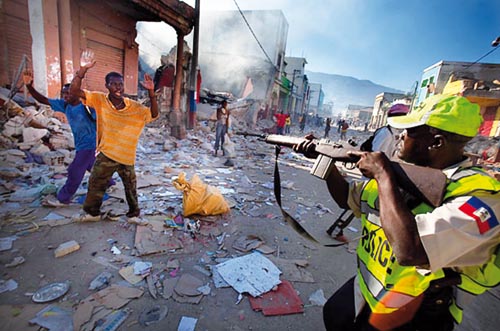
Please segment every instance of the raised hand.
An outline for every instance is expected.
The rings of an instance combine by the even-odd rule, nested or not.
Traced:
[[[144,76],[144,80],[142,82],[141,80],[141,85],[147,90],[154,90],[154,83],[150,75],[146,73]]]
[[[33,73],[31,69],[25,69],[23,73],[23,82],[25,85],[29,85],[32,84],[33,80]]]
[[[80,57],[80,67],[87,68],[87,69],[93,67],[95,64],[96,63],[95,59],[95,55],[93,51],[89,49],[85,49],[82,53]]]

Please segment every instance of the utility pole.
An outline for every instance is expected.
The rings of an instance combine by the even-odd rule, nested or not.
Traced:
[[[412,110],[415,104],[417,93],[417,90],[419,85],[419,81],[416,81],[415,84],[415,88],[413,92],[412,99],[410,106],[410,111]]]
[[[291,114],[293,101],[294,94],[295,80],[296,76],[296,72],[299,72],[300,74],[300,70],[296,69],[294,69],[292,75],[293,73],[292,82],[291,91],[289,104],[288,105],[288,114]]]
[[[199,27],[200,5],[200,0],[195,0],[195,21],[193,35],[193,54],[191,62],[191,69],[189,82],[190,82],[188,97],[189,99],[189,104],[188,121],[187,125],[188,129],[193,129],[196,124],[196,94],[198,61],[199,47]]]

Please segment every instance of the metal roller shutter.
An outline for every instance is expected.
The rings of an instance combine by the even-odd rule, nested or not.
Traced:
[[[124,50],[93,40],[87,39],[87,47],[95,52],[96,64],[93,68],[88,71],[84,84],[86,89],[106,92],[105,83],[105,77],[109,72],[114,71],[123,75],[124,69]]]
[[[8,55],[8,71],[7,76],[11,81],[21,62],[23,54],[26,54],[30,60],[31,58],[31,50],[32,40],[30,32],[28,7],[27,0],[14,1],[10,0],[4,0],[3,7],[5,11],[4,13]],[[31,67],[31,63],[29,63],[29,67]]]

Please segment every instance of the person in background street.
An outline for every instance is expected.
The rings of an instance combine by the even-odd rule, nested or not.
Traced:
[[[221,152],[222,150],[222,155],[226,155],[223,147],[225,140],[225,135],[227,134],[229,126],[229,120],[230,112],[228,109],[228,105],[227,100],[223,100],[221,104],[217,109],[216,116],[217,120],[216,121],[216,135],[214,147],[214,156],[217,156],[217,152],[220,146]]]
[[[339,119],[337,122],[337,133],[340,133],[343,121],[343,119]]]
[[[287,117],[290,115],[286,114],[283,114],[283,111],[279,111],[279,112],[274,115],[274,116],[276,119],[277,134],[282,135],[284,134],[284,129]]]
[[[140,209],[138,204],[135,166],[136,151],[139,138],[145,125],[158,117],[158,106],[154,90],[154,83],[150,76],[145,74],[141,85],[148,91],[151,107],[146,107],[139,103],[123,96],[124,92],[123,76],[115,72],[108,73],[105,78],[105,83],[108,93],[94,92],[81,89],[82,80],[89,69],[96,64],[94,52],[88,49],[83,51],[80,60],[80,68],[71,83],[70,93],[82,98],[84,104],[96,109],[97,121],[97,156],[90,176],[88,192],[83,207],[85,214],[78,220],[83,221],[97,221],[101,219],[101,206],[108,183],[113,174],[117,172],[122,180],[129,209],[126,215],[129,219],[140,217]]]
[[[328,117],[326,120],[325,125],[325,129],[324,138],[328,138],[329,137],[329,133],[331,128],[331,118]]]
[[[342,120],[341,129],[340,131],[341,135],[340,139],[342,140],[346,140],[347,139],[346,137],[347,131],[349,126],[346,120]]]
[[[299,123],[300,127],[300,131],[302,134],[305,128],[306,120],[306,116],[304,113],[300,118]]]
[[[82,181],[86,171],[91,171],[93,165],[95,160],[96,136],[96,115],[94,109],[83,105],[78,96],[69,93],[70,84],[65,84],[61,91],[62,98],[58,99],[50,99],[38,92],[33,86],[33,74],[31,70],[25,70],[23,73],[23,82],[34,99],[43,104],[50,105],[54,111],[64,113],[66,116],[73,134],[76,153],[74,158],[68,169],[68,174],[66,182],[57,192],[56,197],[50,196],[43,202],[44,206],[59,207],[70,203],[73,196],[78,189]],[[109,183],[114,185],[114,182]]]
[[[168,63],[168,55],[162,55],[160,59],[161,64],[155,72],[154,79],[153,78],[154,86],[154,90],[157,91],[164,87],[173,88],[174,81],[175,75],[175,68],[172,63]]]
[[[400,141],[401,130],[395,129],[387,125],[377,129],[371,137],[360,146],[360,150],[370,152],[379,151],[384,153],[388,158],[392,158],[397,151],[397,147]],[[406,115],[409,111],[408,105],[400,104],[396,104],[391,106],[387,113],[387,118],[398,116],[402,116]]]
[[[442,170],[448,179],[444,200],[441,206],[435,208],[408,193],[402,194],[398,187],[393,170],[386,155],[379,152],[352,152],[360,158],[356,167],[370,180],[348,183],[335,166],[331,167],[326,182],[331,195],[341,208],[350,208],[361,221],[363,237],[359,241],[357,250],[358,264],[357,275],[344,284],[324,305],[323,316],[327,330],[452,330],[462,319],[462,310],[472,298],[498,285],[500,281],[500,267],[498,263],[500,252],[500,183],[480,168],[474,166],[464,154],[464,145],[476,135],[483,120],[478,106],[459,96],[436,95],[425,100],[414,110],[406,116],[391,117],[387,120],[392,128],[404,129],[398,157],[406,162]],[[315,157],[314,143],[308,139],[293,148],[309,157]]]
[[[291,122],[291,118],[289,115],[286,117],[285,124],[285,134],[290,134]]]

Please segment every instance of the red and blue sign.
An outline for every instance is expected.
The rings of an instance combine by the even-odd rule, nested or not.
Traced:
[[[477,225],[479,229],[480,235],[485,233],[499,224],[498,220],[493,212],[490,207],[477,197],[472,197],[462,205],[458,208],[467,215],[471,217],[475,220]]]

